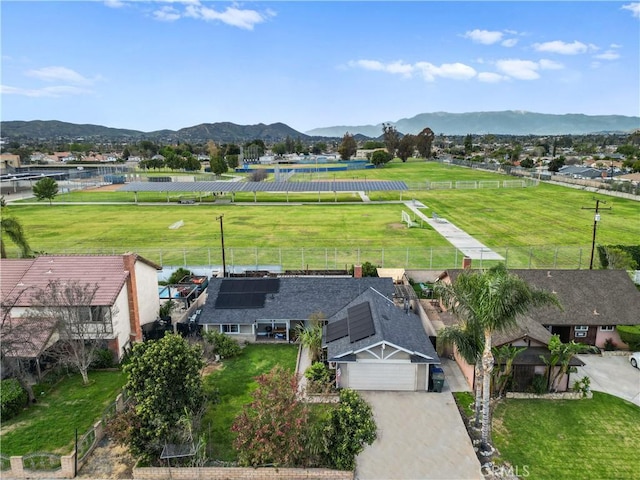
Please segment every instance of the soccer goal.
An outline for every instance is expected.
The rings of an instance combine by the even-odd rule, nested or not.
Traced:
[[[407,224],[408,228],[415,227],[420,227],[420,224],[419,224],[410,218],[412,217],[407,213],[408,212],[402,211],[402,221]]]

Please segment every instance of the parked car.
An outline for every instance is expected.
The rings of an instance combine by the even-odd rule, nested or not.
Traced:
[[[630,362],[633,367],[638,368],[640,369],[640,352],[635,352],[631,354],[630,358]]]

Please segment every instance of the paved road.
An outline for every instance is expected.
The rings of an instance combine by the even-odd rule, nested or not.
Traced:
[[[431,479],[446,480],[482,479],[480,465],[451,393],[403,392],[368,392],[360,392],[372,407],[378,428],[378,438],[358,456],[355,478],[359,480],[424,480]]]
[[[603,392],[622,398],[640,406],[640,370],[631,366],[628,356],[618,356],[604,357],[592,354],[577,355],[585,363],[585,367],[577,367],[578,373],[571,375],[574,380],[579,379],[586,375],[591,379],[591,390]]]

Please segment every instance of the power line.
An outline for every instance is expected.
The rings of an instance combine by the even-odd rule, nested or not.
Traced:
[[[582,207],[582,209],[587,210],[595,210],[593,229],[592,244],[589,269],[592,270],[593,266],[595,246],[597,225],[600,220],[600,216],[599,211],[602,210],[611,210],[612,207],[600,208],[600,203],[606,204],[607,202],[605,200],[595,199],[596,203],[595,208],[586,207]]]

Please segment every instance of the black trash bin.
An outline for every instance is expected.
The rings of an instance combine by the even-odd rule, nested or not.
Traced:
[[[441,393],[443,388],[444,380],[444,372],[442,368],[435,365],[432,369],[431,378],[433,387],[432,391],[435,392]]]

